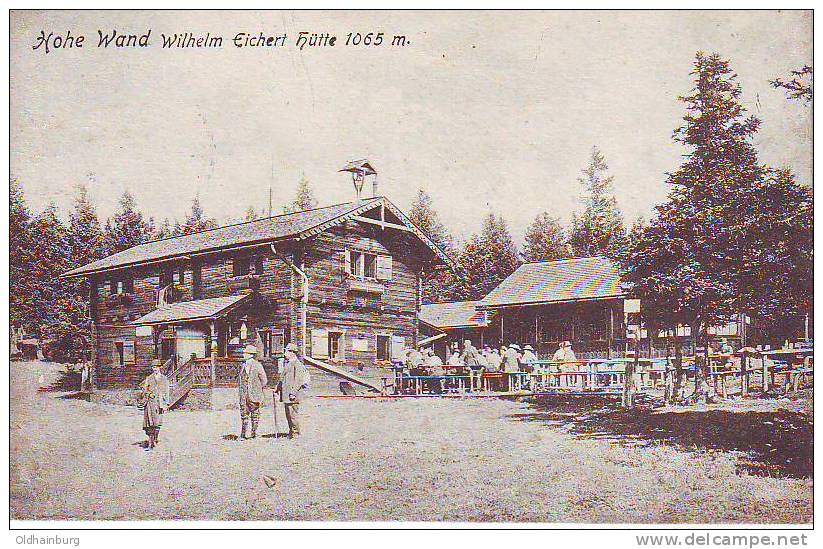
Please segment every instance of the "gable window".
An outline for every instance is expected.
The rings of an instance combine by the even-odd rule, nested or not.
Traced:
[[[377,361],[391,361],[391,335],[377,335],[376,338]]]
[[[364,260],[364,266],[363,273],[365,278],[376,278],[377,264],[377,256],[373,254],[366,253],[363,254]]]
[[[360,252],[352,250],[349,250],[349,261],[348,265],[349,269],[348,272],[352,275],[357,277],[361,277],[363,272],[363,268],[362,264],[363,260],[363,254]]]
[[[134,341],[114,341],[114,363],[118,366],[122,366],[135,363],[135,352]]]
[[[352,250],[348,250],[344,253],[345,261],[345,271],[349,274],[356,277],[377,280],[390,280],[392,277],[392,257],[387,255],[382,255]]]

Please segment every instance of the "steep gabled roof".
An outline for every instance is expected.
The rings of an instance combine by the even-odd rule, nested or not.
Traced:
[[[65,273],[65,277],[85,276],[96,272],[160,261],[193,254],[290,239],[302,239],[319,233],[382,205],[393,213],[446,264],[453,268],[450,258],[388,200],[382,196],[364,200],[286,214],[244,223],[236,224],[186,235],[148,242],[133,247]]]
[[[486,314],[482,311],[478,311],[476,307],[477,301],[467,301],[463,302],[451,302],[422,305],[417,318],[422,322],[437,329],[466,328],[473,328],[486,326]]]
[[[523,264],[479,302],[477,306],[493,308],[514,305],[523,305],[621,297],[625,294],[621,286],[621,280],[617,265],[606,257],[592,257],[588,258],[576,258],[545,262]]]

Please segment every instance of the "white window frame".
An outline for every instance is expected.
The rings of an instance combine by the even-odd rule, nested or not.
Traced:
[[[344,252],[344,258],[345,264],[344,269],[348,275],[364,280],[387,281],[392,279],[393,272],[393,259],[391,255],[356,249],[346,249]],[[374,258],[373,263],[373,272],[370,276],[366,274],[366,256],[370,256]]]

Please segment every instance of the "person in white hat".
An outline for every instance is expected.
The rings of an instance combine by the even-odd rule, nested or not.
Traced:
[[[531,345],[527,344],[523,347],[523,351],[521,362],[525,364],[530,364],[538,361],[538,356],[534,353],[534,349]]]
[[[576,360],[576,357],[572,349],[572,345],[570,341],[564,341],[560,343],[559,348],[554,354],[552,358],[553,361],[563,362]]]
[[[284,405],[286,418],[289,426],[289,438],[295,438],[300,435],[299,412],[299,405],[305,392],[308,388],[310,380],[308,372],[306,367],[300,358],[298,345],[290,343],[286,346],[285,353],[286,359],[278,387],[280,400]]]
[[[256,358],[258,349],[253,345],[247,345],[244,349],[243,353],[245,361],[238,371],[238,378],[241,424],[240,439],[256,438],[260,415],[260,408],[264,398],[263,389],[268,382],[265,371],[261,363]],[[246,437],[249,431],[249,418],[251,422],[250,437]]]

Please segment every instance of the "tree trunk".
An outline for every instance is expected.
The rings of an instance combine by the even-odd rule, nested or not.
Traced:
[[[674,399],[674,390],[673,373],[670,365],[671,347],[671,343],[667,329],[665,343],[665,357],[663,378],[664,386],[664,399],[663,397],[664,404],[670,404]]]
[[[747,396],[748,392],[749,377],[748,372],[748,353],[744,351],[742,354],[740,363],[741,365],[741,397]]]
[[[703,354],[695,353],[695,391],[692,399],[697,403],[705,404],[707,400],[707,390],[708,386],[707,382],[708,360],[708,335],[703,323],[699,321],[695,327],[699,329],[692,332],[698,334],[696,340],[698,344],[703,346]]]
[[[674,342],[675,356],[675,375],[672,399],[673,402],[682,402],[685,383],[685,373],[682,366],[682,343],[678,338],[675,329],[675,338]]]
[[[634,375],[638,368],[639,360],[639,339],[640,332],[638,327],[638,332],[635,338],[635,349],[634,358],[631,363],[626,363],[624,378],[624,383],[622,401],[623,408],[631,409],[635,407],[635,397],[636,391],[634,381]]]

